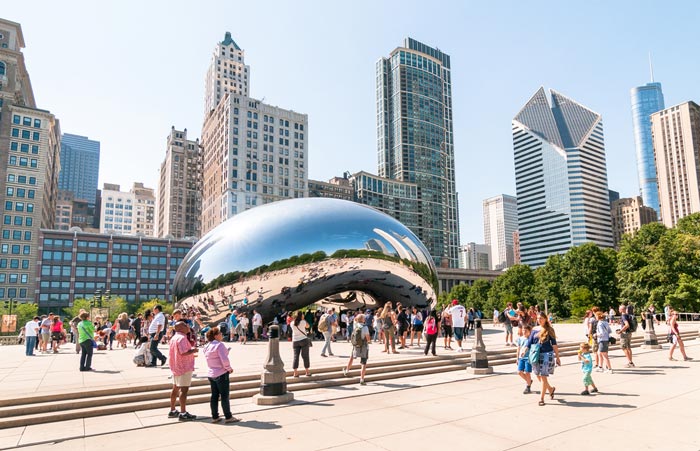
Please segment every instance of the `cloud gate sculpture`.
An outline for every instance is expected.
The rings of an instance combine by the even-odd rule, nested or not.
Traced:
[[[282,311],[293,311],[320,301],[335,304],[340,308],[376,308],[388,301],[399,302],[407,306],[434,305],[436,299],[437,275],[432,259],[425,247],[409,229],[393,218],[370,207],[343,200],[320,198],[304,198],[287,200],[259,206],[234,216],[211,231],[194,246],[180,265],[174,281],[174,292],[180,304],[193,305],[214,301],[219,305],[232,304],[239,311],[257,310],[267,322]]]

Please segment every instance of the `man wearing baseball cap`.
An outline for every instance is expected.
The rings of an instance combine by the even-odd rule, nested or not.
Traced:
[[[455,338],[458,346],[457,351],[459,352],[463,352],[462,342],[465,324],[466,314],[466,310],[464,306],[460,305],[457,299],[453,299],[452,306],[449,311],[452,319],[452,325]]]

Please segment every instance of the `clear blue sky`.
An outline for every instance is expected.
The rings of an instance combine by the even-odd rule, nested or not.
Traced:
[[[3,2],[0,16],[21,23],[27,46],[24,52],[39,107],[50,110],[60,118],[63,132],[85,135],[102,142],[100,182],[120,183],[126,190],[136,180],[155,188],[170,126],[187,129],[191,138],[199,137],[203,116],[204,77],[215,45],[228,30],[243,49],[251,69],[251,96],[309,115],[309,178],[324,180],[347,171],[376,171],[375,62],[401,44],[408,35],[452,55],[455,149],[462,243],[483,241],[482,199],[502,193],[515,194],[510,120],[539,87],[552,88],[603,115],[610,187],[627,197],[638,194],[629,89],[649,81],[648,52],[652,51],[656,81],[662,82],[667,106],[690,100],[700,101],[699,3],[694,1],[519,1],[497,2],[455,1],[220,1],[27,1]]]

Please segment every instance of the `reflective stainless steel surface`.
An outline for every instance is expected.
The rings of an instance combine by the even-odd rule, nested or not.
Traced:
[[[425,247],[411,231],[395,219],[372,208],[348,201],[322,198],[304,198],[287,200],[256,207],[233,217],[217,227],[201,239],[186,256],[175,277],[174,291],[180,303],[194,305],[211,296],[218,304],[232,302],[238,310],[259,310],[266,322],[283,310],[292,311],[322,300],[342,303],[366,304],[370,309],[389,300],[411,306],[423,306],[436,302],[437,276],[431,257]]]

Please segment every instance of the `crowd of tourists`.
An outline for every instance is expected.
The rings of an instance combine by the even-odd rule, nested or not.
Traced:
[[[98,317],[92,319],[84,309],[70,322],[52,314],[34,318],[23,327],[23,337],[26,341],[26,356],[34,355],[35,349],[43,353],[57,353],[61,345],[73,341],[76,354],[80,354],[80,371],[94,371],[92,360],[94,349],[134,348],[133,364],[146,367],[164,366],[168,361],[173,380],[168,417],[189,422],[197,417],[187,412],[187,398],[199,349],[203,349],[211,391],[210,409],[212,421],[229,423],[241,421],[232,415],[229,398],[229,376],[233,371],[226,342],[248,342],[268,339],[268,330],[259,312],[242,313],[234,309],[217,324],[205,325],[202,319],[202,309],[197,306],[184,307],[167,316],[160,305],[137,315],[119,314],[114,322]],[[337,312],[333,307],[279,313],[270,324],[278,324],[281,339],[291,341],[293,350],[292,377],[297,378],[302,364],[305,376],[311,376],[310,350],[315,340],[323,341],[320,357],[333,356],[332,345],[339,340],[350,342],[353,348],[342,373],[348,377],[356,358],[360,361],[360,384],[364,385],[371,342],[379,344],[383,353],[398,354],[399,350],[416,347],[435,356],[438,338],[442,338],[443,349],[452,350],[453,337],[457,352],[464,351],[463,343],[484,316],[480,310],[466,307],[454,300],[439,311],[405,306],[400,303],[387,302],[380,309],[344,310]],[[494,327],[502,326],[505,331],[505,345],[516,347],[518,373],[525,383],[524,394],[532,393],[533,372],[541,385],[539,406],[545,405],[545,398],[554,399],[556,388],[549,380],[560,363],[559,349],[551,317],[534,306],[527,308],[521,303],[508,303],[505,309],[494,311]],[[593,380],[593,372],[614,372],[608,355],[610,345],[619,340],[629,368],[634,368],[631,340],[638,323],[631,306],[621,305],[618,310],[602,311],[595,307],[586,312],[582,325],[585,341],[580,343],[578,356],[583,374],[581,395],[588,396],[600,390]],[[692,360],[686,354],[678,325],[678,314],[668,306],[663,313],[669,328],[668,341],[671,345],[668,358],[673,361],[676,348],[684,360]],[[651,327],[659,323],[660,316],[651,305],[642,315],[642,326]],[[161,344],[168,344],[168,356],[158,350]]]

